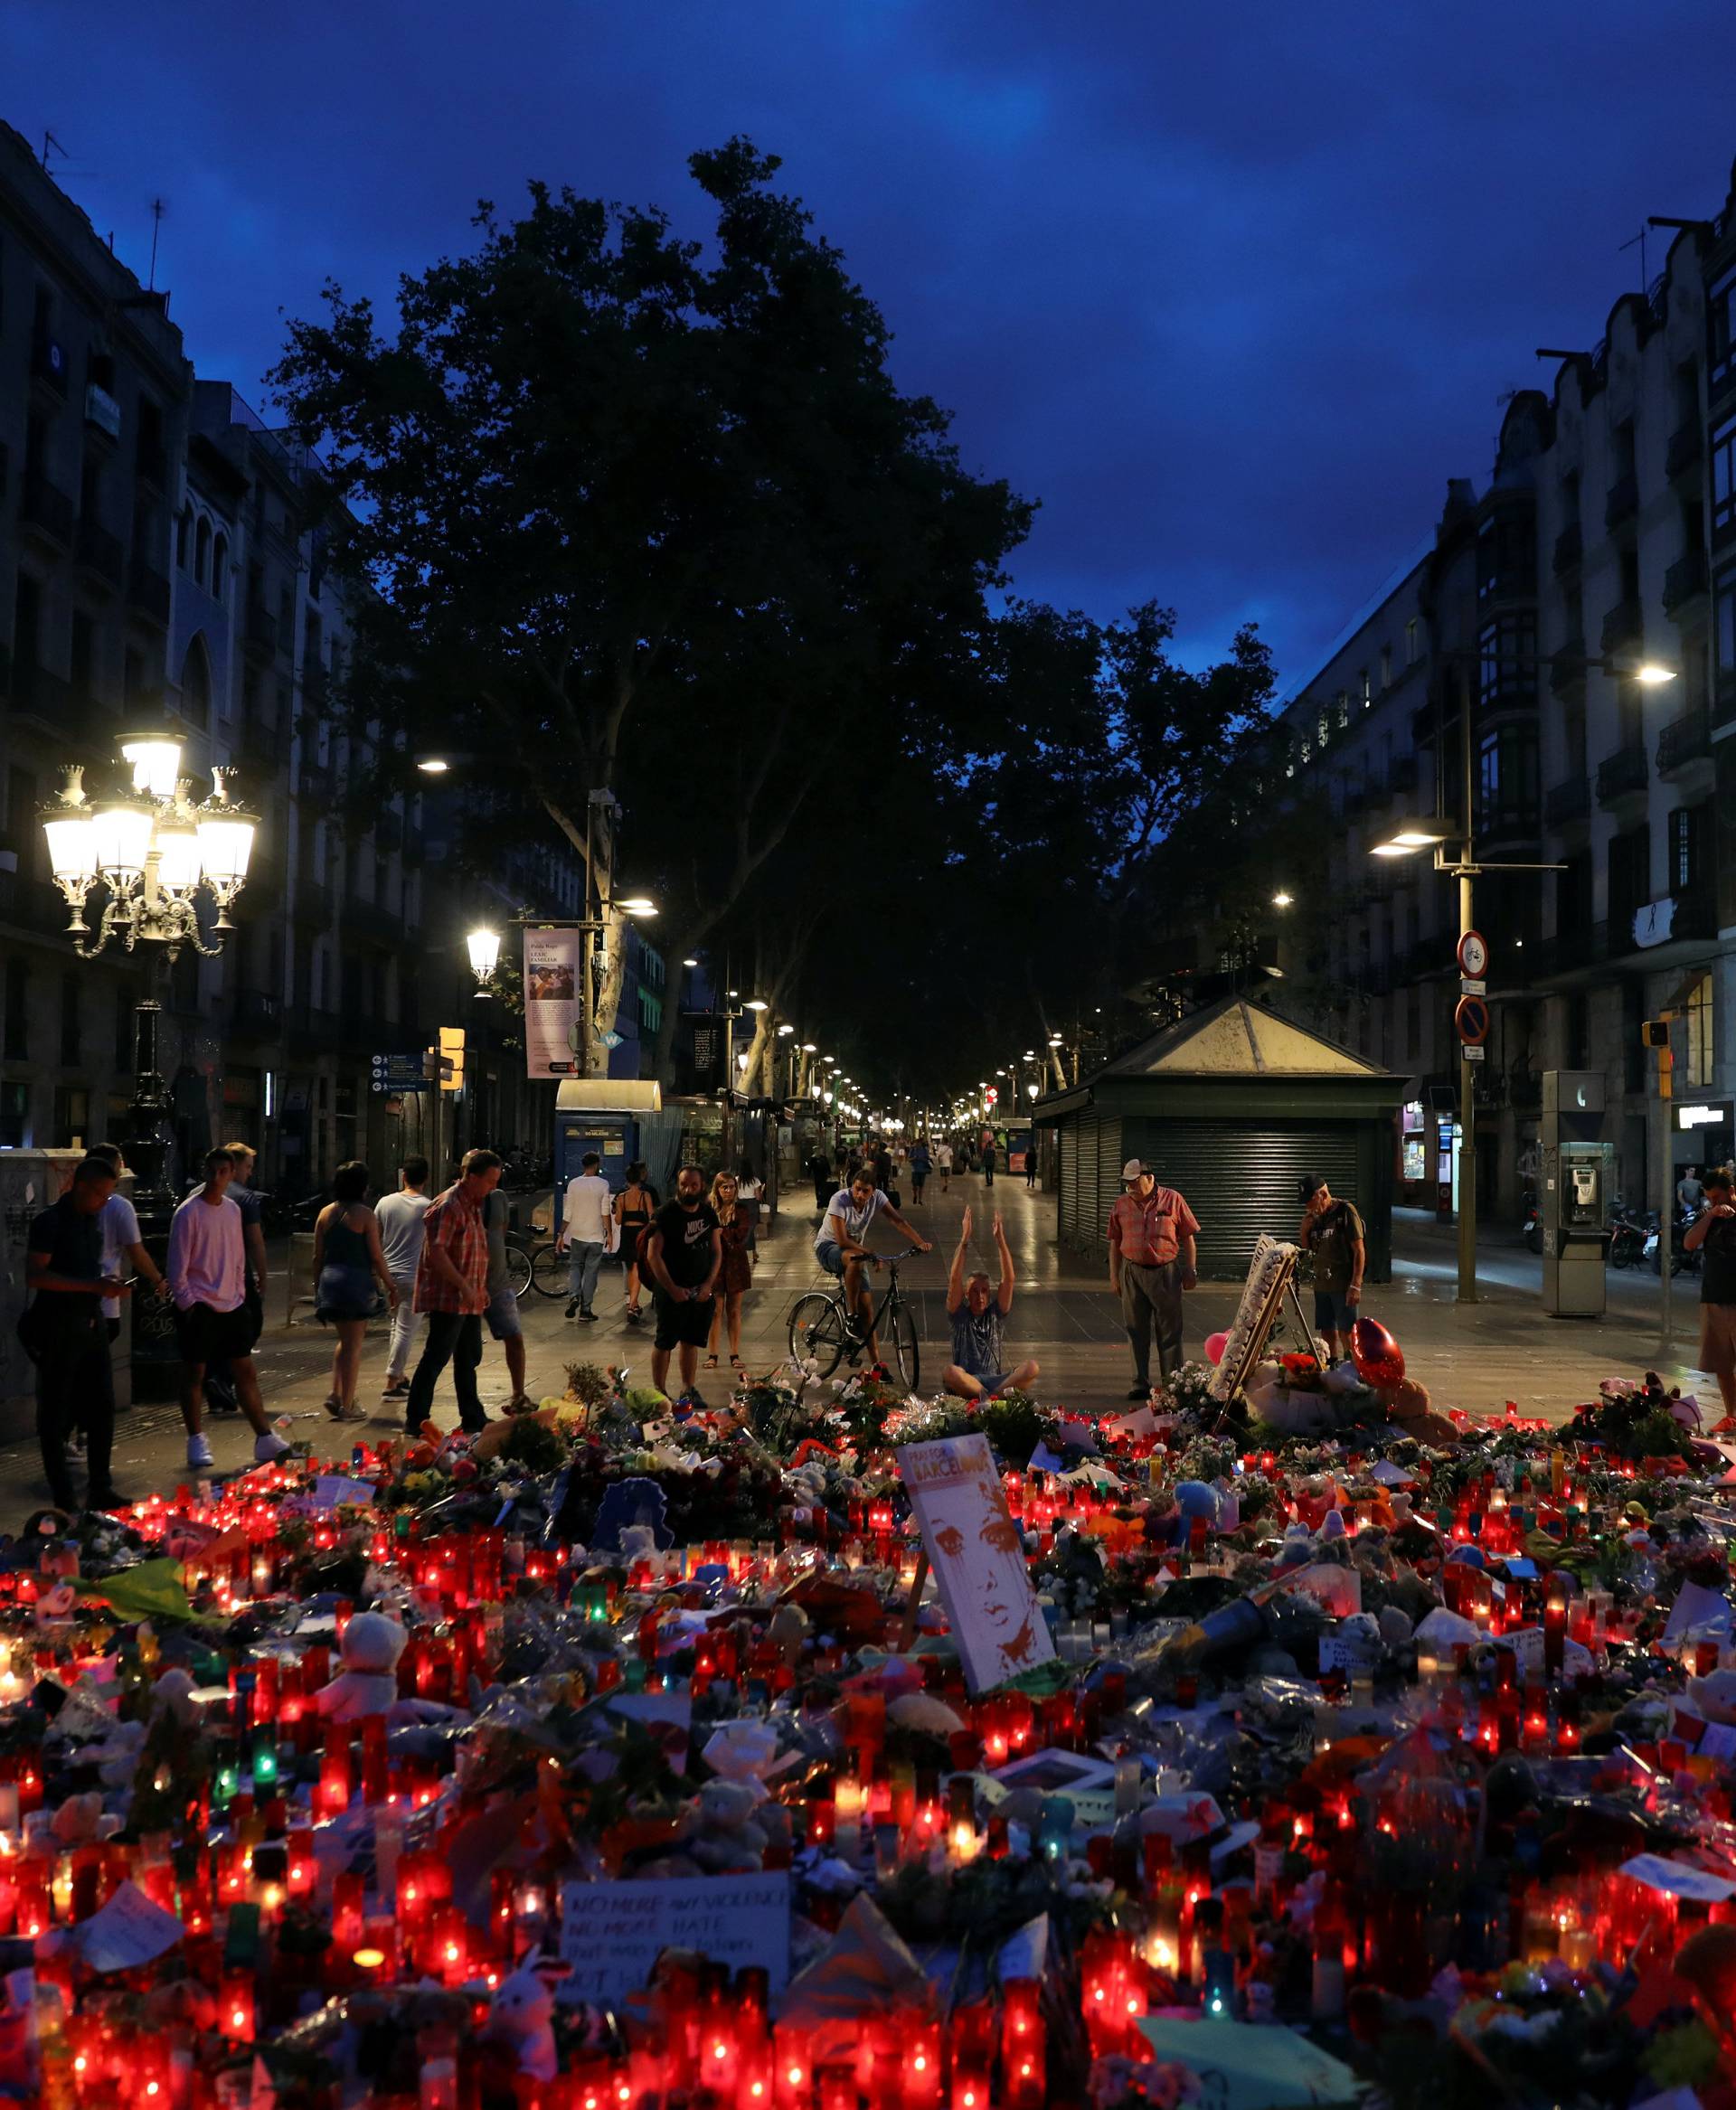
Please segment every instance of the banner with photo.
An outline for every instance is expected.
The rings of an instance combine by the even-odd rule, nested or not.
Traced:
[[[580,1021],[580,947],[585,935],[576,928],[525,928],[523,971],[527,1075],[533,1079],[577,1074],[578,1065],[572,1044],[573,1030]]]

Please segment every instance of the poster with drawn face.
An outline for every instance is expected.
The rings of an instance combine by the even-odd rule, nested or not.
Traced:
[[[1031,1583],[1026,1559],[986,1436],[975,1434],[901,1447],[897,1455],[971,1692],[979,1693],[1054,1657],[1054,1646]]]

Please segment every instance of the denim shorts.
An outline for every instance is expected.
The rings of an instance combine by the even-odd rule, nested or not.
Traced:
[[[1316,1288],[1315,1294],[1314,1324],[1324,1332],[1348,1333],[1356,1317],[1356,1308],[1348,1302],[1344,1293]]]
[[[844,1272],[844,1258],[841,1247],[834,1240],[827,1239],[817,1242],[815,1248],[816,1259],[826,1272],[842,1278]]]
[[[498,1342],[522,1335],[522,1322],[516,1297],[510,1286],[504,1286],[491,1295],[484,1314],[491,1336]]]

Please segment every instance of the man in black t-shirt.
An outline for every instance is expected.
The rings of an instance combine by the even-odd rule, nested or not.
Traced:
[[[100,1213],[116,1190],[116,1171],[104,1158],[90,1157],[78,1165],[67,1193],[33,1220],[26,1241],[26,1281],[34,1296],[30,1314],[35,1354],[38,1431],[43,1467],[56,1505],[68,1511],[77,1507],[66,1443],[76,1420],[86,1429],[90,1508],[114,1507],[122,1501],[110,1482],[114,1405],[108,1338],[102,1311],[103,1300],[130,1294],[128,1285],[103,1274]]]
[[[1716,1378],[1727,1418],[1736,1415],[1736,1205],[1732,1205],[1732,1177],[1729,1168],[1714,1167],[1701,1175],[1706,1206],[1684,1233],[1684,1245],[1687,1251],[1703,1250],[1701,1297],[1701,1341],[1698,1367]]]
[[[654,1386],[665,1392],[671,1352],[678,1349],[682,1398],[693,1399],[699,1346],[707,1341],[712,1319],[712,1302],[722,1257],[719,1220],[703,1198],[704,1180],[697,1167],[683,1166],[677,1176],[676,1198],[661,1208],[653,1219],[646,1256],[654,1284],[656,1326],[651,1366]]]

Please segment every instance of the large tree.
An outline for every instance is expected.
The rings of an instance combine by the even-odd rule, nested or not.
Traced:
[[[475,252],[401,279],[392,330],[379,327],[372,304],[330,287],[324,317],[295,322],[274,382],[297,429],[329,460],[333,564],[365,594],[344,695],[387,771],[429,749],[458,754],[475,782],[544,815],[578,846],[589,840],[604,900],[625,857],[634,887],[656,885],[665,914],[658,933],[672,960],[712,939],[758,890],[772,904],[801,876],[779,854],[817,792],[901,747],[916,723],[932,734],[974,677],[988,621],[984,600],[1028,525],[1029,508],[1003,485],[963,469],[939,406],[894,385],[884,320],[797,201],[770,187],[778,163],[739,138],[688,165],[715,213],[709,240],[684,239],[657,208],[617,206],[533,184],[527,215],[505,223],[485,203]],[[667,1076],[677,1011],[668,1004],[657,1055]]]

